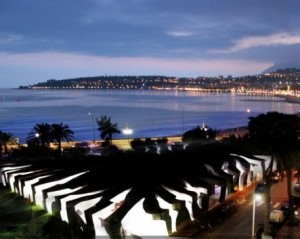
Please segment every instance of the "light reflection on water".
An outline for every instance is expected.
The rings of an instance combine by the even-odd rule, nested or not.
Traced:
[[[285,102],[282,98],[258,96],[246,96],[223,93],[180,92],[172,91],[148,91],[98,90],[57,90],[49,91],[6,89],[0,89],[0,130],[12,133],[24,143],[27,136],[36,123],[58,123],[62,122],[69,125],[74,132],[75,139],[81,141],[91,140],[93,136],[93,119],[105,115],[110,116],[113,123],[117,123],[119,129],[123,129],[128,121],[128,126],[134,130],[132,137],[150,137],[176,135],[202,124],[203,120],[210,128],[219,129],[244,126],[248,123],[248,117],[269,111],[276,111],[284,113],[299,113],[300,105]],[[114,135],[114,138],[126,138],[126,135]],[[247,113],[248,108],[251,112]]]

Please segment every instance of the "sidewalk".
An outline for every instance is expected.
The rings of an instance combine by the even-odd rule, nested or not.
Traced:
[[[283,225],[281,229],[277,233],[275,238],[278,239],[288,239],[286,238],[293,239],[300,238],[300,223],[296,224],[298,225],[291,226],[287,225],[288,224]]]
[[[297,225],[289,225],[286,223],[283,225],[277,233],[275,238],[278,239],[286,239],[288,238],[293,239],[300,238],[300,221],[297,221]],[[294,178],[295,181],[293,182],[296,182],[299,179]],[[296,218],[295,220],[297,220]]]

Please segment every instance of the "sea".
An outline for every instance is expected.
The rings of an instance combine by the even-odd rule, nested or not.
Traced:
[[[214,92],[208,93],[193,91],[160,91],[138,90],[42,90],[20,89],[0,89],[0,130],[12,134],[22,143],[26,143],[26,138],[36,124],[47,123],[64,123],[74,132],[75,141],[83,141],[100,140],[98,128],[96,120],[104,116],[110,117],[112,123],[117,124],[117,128],[123,133],[113,135],[113,139],[164,137],[180,135],[187,131],[204,124],[207,127],[218,130],[247,126],[250,117],[254,117],[260,114],[272,111],[291,114],[300,112],[300,104],[287,102],[284,98],[271,96],[243,95],[232,93],[218,93]],[[122,132],[126,128],[132,130],[132,135],[127,135]]]

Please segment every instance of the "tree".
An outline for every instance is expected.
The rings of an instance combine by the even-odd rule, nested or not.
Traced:
[[[42,124],[37,124],[33,127],[32,131],[28,134],[27,141],[28,143],[32,143],[38,145],[36,146],[49,147],[51,141],[52,129],[51,125],[47,123],[40,123]]]
[[[271,158],[269,166],[263,170],[263,177],[266,185],[265,196],[266,203],[265,203],[264,226],[264,235],[270,235],[270,229],[269,216],[270,214],[270,189],[272,185],[273,168],[275,164],[280,170],[284,169],[288,171],[287,179],[289,187],[291,180],[291,170],[292,168],[290,158],[287,157],[298,143],[298,137],[297,130],[299,127],[299,118],[295,115],[291,115],[275,112],[268,112],[265,114],[261,114],[256,117],[249,117],[250,120],[248,124],[249,135],[250,141],[251,141],[264,152],[269,154]],[[291,206],[292,200],[289,200]],[[292,210],[293,206],[289,208]],[[291,217],[290,220],[294,220]],[[290,199],[291,195],[289,195]]]
[[[58,150],[60,155],[61,153],[61,144],[62,140],[67,140],[65,141],[69,142],[74,140],[74,135],[73,137],[74,132],[70,129],[68,125],[62,123],[58,124],[54,123],[55,124],[52,124],[51,134],[52,140],[54,140],[58,145]]]
[[[212,140],[214,140],[218,131],[210,128],[206,126],[203,123],[202,127],[198,126],[191,130],[184,132],[183,136],[182,137],[182,141],[186,143],[197,142],[204,142],[202,143]]]
[[[112,142],[112,135],[116,133],[120,134],[121,132],[117,127],[117,123],[112,123],[111,121],[111,117],[107,117],[105,114],[103,117],[102,115],[100,119],[96,119],[96,121],[98,125],[98,129],[96,129],[100,131],[100,137],[105,140],[110,141],[110,145]]]
[[[14,138],[13,134],[6,132],[0,131],[0,157],[2,156],[3,148],[4,146],[4,154],[7,154],[8,152],[8,145],[11,144],[15,144],[17,143],[15,137]]]

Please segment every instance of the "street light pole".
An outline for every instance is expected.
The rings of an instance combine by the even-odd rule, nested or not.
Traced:
[[[181,107],[181,113],[182,127],[182,134],[184,134],[184,118],[183,111],[183,107]]]
[[[95,143],[95,130],[96,132],[95,125],[95,119],[91,113],[90,112],[88,113],[91,117],[93,129],[93,143]]]
[[[40,134],[37,132],[35,133],[36,141],[37,146],[40,146]]]
[[[254,193],[253,196],[253,206],[252,221],[252,237],[255,237],[255,219],[256,205],[256,201],[260,201],[261,199],[261,195],[257,194]]]
[[[255,195],[254,193],[253,200],[253,206],[252,221],[252,237],[256,236],[255,235],[255,214],[256,204]]]
[[[128,129],[128,124],[126,121],[126,126],[124,130],[123,129],[123,133],[127,136],[128,142],[129,144],[129,137],[133,132],[133,130],[129,128]]]

